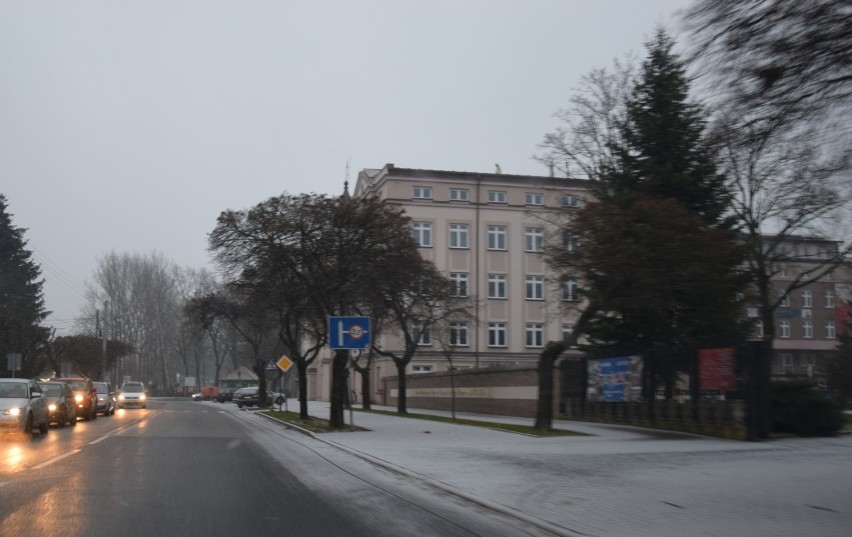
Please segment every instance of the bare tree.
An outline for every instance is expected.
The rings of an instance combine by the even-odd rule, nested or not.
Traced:
[[[126,374],[153,384],[156,391],[170,392],[177,380],[174,375],[181,361],[172,352],[176,326],[175,319],[179,318],[179,305],[176,290],[174,264],[164,258],[161,254],[153,253],[147,255],[111,253],[99,259],[93,282],[89,289],[88,315],[84,318],[93,319],[96,308],[105,310],[104,321],[110,338],[127,342],[135,349],[135,353],[120,362],[116,376],[119,380]]]
[[[848,145],[849,114],[852,110],[852,5],[846,0],[699,0],[687,11],[686,22],[692,33],[695,60],[710,76],[707,81],[716,89],[717,95],[740,111],[741,118],[759,129],[774,128],[779,123],[816,123],[846,132],[842,136]]]
[[[605,172],[616,165],[615,149],[623,143],[622,127],[626,119],[628,100],[636,79],[635,59],[630,55],[623,60],[614,60],[612,69],[599,68],[593,70],[582,78],[579,87],[569,101],[569,106],[554,113],[560,124],[554,131],[547,133],[539,147],[542,152],[534,157],[549,167],[552,175],[581,179],[597,180]]]
[[[368,314],[370,305],[377,303],[376,292],[388,280],[406,280],[413,263],[422,261],[410,231],[407,216],[376,199],[332,198],[315,194],[295,196],[285,194],[267,200],[246,211],[226,211],[219,217],[217,226],[210,236],[210,250],[232,282],[249,288],[254,297],[264,293],[277,305],[274,309],[279,337],[293,355],[300,377],[300,401],[303,417],[307,417],[307,368],[328,342],[328,316]],[[347,391],[346,376],[349,359],[347,350],[336,350],[332,362],[332,383],[330,425],[335,428],[344,427],[343,412]]]

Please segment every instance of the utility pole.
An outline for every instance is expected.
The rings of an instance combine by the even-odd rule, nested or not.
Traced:
[[[102,351],[103,361],[104,367],[108,363],[107,354],[107,329],[108,307],[109,302],[104,300],[104,324],[102,332]],[[103,368],[106,369],[106,367]]]

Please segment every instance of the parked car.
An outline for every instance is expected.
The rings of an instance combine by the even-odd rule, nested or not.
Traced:
[[[118,399],[120,408],[125,408],[135,406],[141,407],[143,409],[147,407],[147,393],[144,386],[144,383],[137,381],[128,381],[122,385]]]
[[[65,427],[65,425],[75,426],[77,421],[77,406],[73,392],[68,384],[64,382],[54,381],[38,382],[47,401],[48,411],[48,419],[49,423],[55,423],[60,427]]]
[[[102,413],[106,416],[112,416],[115,412],[117,398],[112,384],[107,382],[94,382],[97,396],[97,412]]]
[[[223,403],[227,401],[232,401],[233,395],[236,390],[236,388],[231,387],[227,387],[222,389],[214,396],[214,400],[220,403]]]
[[[260,391],[258,386],[241,388],[234,392],[233,401],[240,408],[247,406],[261,406],[260,399]],[[266,399],[265,403],[267,406],[275,402],[277,394],[276,394],[266,389]]]
[[[67,383],[71,388],[75,397],[77,417],[82,417],[85,421],[95,420],[97,417],[97,397],[96,390],[91,379],[83,377],[66,377],[64,378],[57,378],[53,380]]]
[[[36,381],[26,379],[10,378],[1,378],[0,383],[0,431],[14,433],[22,433],[29,436],[36,427],[43,434],[47,434],[49,425],[48,418],[47,399],[43,394],[42,390]]]

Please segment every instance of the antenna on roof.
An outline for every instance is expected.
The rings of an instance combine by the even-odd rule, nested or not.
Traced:
[[[345,170],[344,192],[343,194],[346,198],[350,195],[348,190],[350,170],[350,164],[351,156],[347,158]]]

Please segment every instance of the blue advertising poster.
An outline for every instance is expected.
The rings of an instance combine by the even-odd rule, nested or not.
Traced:
[[[587,399],[591,401],[620,402],[637,401],[641,399],[642,368],[643,364],[641,356],[629,356],[625,357],[607,358],[588,361],[588,378]]]

